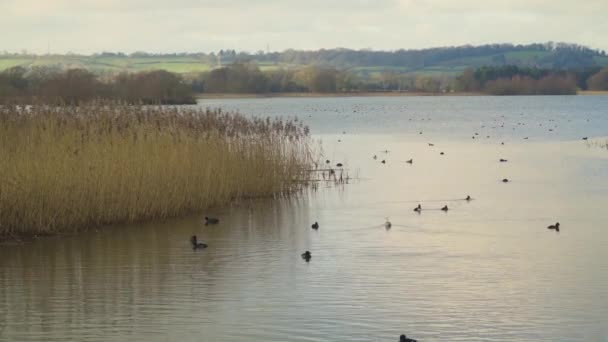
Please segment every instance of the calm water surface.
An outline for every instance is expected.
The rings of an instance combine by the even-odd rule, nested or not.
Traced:
[[[605,141],[608,134],[608,97],[573,97],[404,97],[206,100],[200,106],[218,106],[252,115],[299,116],[322,142],[324,158],[343,163],[352,181],[339,186],[325,184],[291,200],[260,200],[212,210],[199,216],[129,227],[113,227],[70,237],[52,237],[21,245],[0,245],[0,341],[397,341],[401,332],[421,341],[608,341],[608,150],[590,146],[580,138],[587,135],[590,141]],[[191,251],[187,238],[194,233],[211,246],[204,251]],[[203,226],[204,214],[220,216],[219,226]],[[312,251],[312,260],[306,264],[299,256],[305,250]],[[562,226],[559,234],[545,228],[558,220]],[[382,226],[387,217],[394,223],[391,230]],[[317,232],[309,229],[314,220],[322,226]],[[424,209],[420,215],[412,211],[419,202]],[[437,210],[446,204],[450,209],[447,213]],[[474,201],[461,200],[469,194]],[[413,157],[413,165],[403,162]]]

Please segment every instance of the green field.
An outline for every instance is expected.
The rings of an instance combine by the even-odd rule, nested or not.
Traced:
[[[208,59],[205,60],[187,56],[153,56],[147,57],[103,56],[56,55],[46,56],[0,56],[0,71],[16,66],[59,66],[63,68],[84,68],[96,72],[119,72],[124,71],[131,72],[155,70],[164,70],[176,73],[194,73],[208,71],[217,67],[217,63],[210,63]],[[455,75],[467,68],[473,68],[488,65],[495,65],[504,55],[504,60],[507,64],[528,65],[536,65],[538,61],[549,55],[548,51],[529,50],[531,51],[517,51],[507,52],[502,55],[489,55],[455,58],[418,68],[402,66],[374,65],[351,67],[347,69],[359,74],[373,75],[388,72],[435,75]],[[301,68],[302,64],[295,64],[264,62],[257,62],[262,71],[268,71],[283,68]],[[593,57],[597,63],[604,66],[608,65],[608,57]]]
[[[112,72],[129,71],[164,70],[177,73],[181,73],[200,72],[209,70],[213,67],[207,63],[192,58],[184,57],[133,58],[131,57],[99,57],[77,56],[40,56],[36,57],[20,57],[0,58],[0,70],[4,70],[11,67],[18,66],[44,66],[59,65],[66,68],[85,68],[96,72],[108,71]]]

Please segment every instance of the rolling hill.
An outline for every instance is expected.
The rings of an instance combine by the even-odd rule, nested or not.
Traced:
[[[128,55],[121,53],[103,53],[91,55],[42,55],[6,54],[0,55],[0,71],[19,65],[28,68],[38,66],[55,66],[63,69],[72,68],[84,68],[97,73],[113,73],[125,71],[164,70],[177,73],[189,73],[202,72],[237,61],[255,61],[263,71],[281,68],[297,68],[309,65],[318,65],[350,70],[362,76],[367,76],[383,72],[389,72],[415,74],[452,75],[460,73],[463,69],[484,66],[512,65],[556,69],[581,69],[608,65],[608,56],[605,51],[591,49],[580,45],[560,43],[545,43],[524,45],[500,44],[473,46],[446,47],[416,50],[381,51],[341,49],[324,49],[313,51],[303,51],[289,50],[269,53],[259,52],[254,54],[229,50],[223,50],[218,53],[151,54],[143,52],[138,52]]]

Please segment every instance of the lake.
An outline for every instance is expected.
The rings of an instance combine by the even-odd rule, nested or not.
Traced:
[[[348,184],[318,182],[318,187],[288,199],[246,201],[185,218],[137,225],[102,228],[73,236],[43,238],[26,244],[0,246],[0,341],[397,341],[401,333],[421,341],[608,341],[608,150],[593,145],[608,140],[608,96],[536,97],[443,97],[268,98],[203,100],[198,105],[236,110],[248,115],[297,117],[311,128],[316,147],[332,165],[343,162]],[[193,252],[188,240],[193,233],[210,246]],[[205,215],[220,217],[220,225],[204,226]],[[307,264],[299,255],[309,249],[313,257]],[[559,233],[546,228],[559,221]],[[318,232],[309,227],[318,220]],[[421,213],[412,211],[420,203]],[[387,218],[393,225],[385,230]],[[449,211],[438,210],[447,204]]]

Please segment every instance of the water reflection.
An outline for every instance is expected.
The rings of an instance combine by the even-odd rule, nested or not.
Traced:
[[[583,141],[521,141],[500,145],[493,139],[486,143],[432,135],[420,137],[404,134],[339,134],[322,136],[326,159],[344,164],[355,181],[347,185],[326,187],[324,183],[316,189],[294,198],[245,202],[182,219],[127,227],[111,227],[75,236],[47,238],[23,245],[0,245],[0,340],[169,341],[396,341],[402,332],[421,341],[445,340],[456,341],[603,341],[608,333],[608,264],[608,235],[605,231],[608,165],[608,155],[604,150],[588,148]],[[192,251],[188,238],[194,233],[210,248]],[[222,218],[219,225],[204,226],[204,215]],[[545,228],[557,220],[563,225],[559,235]],[[311,250],[313,257],[308,264],[299,257],[304,250]],[[383,229],[386,216],[393,223],[392,230]],[[412,210],[419,202],[425,210],[418,214]],[[309,227],[317,220],[321,226],[317,232]],[[506,177],[513,181],[505,185],[500,180]],[[448,213],[437,209],[449,204]]]

